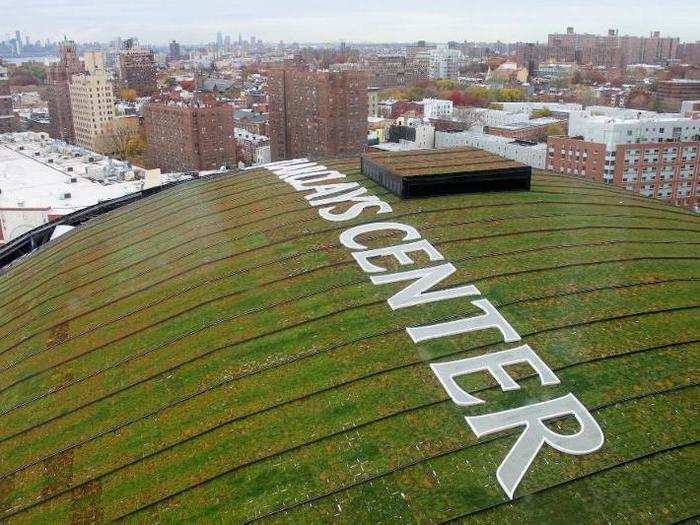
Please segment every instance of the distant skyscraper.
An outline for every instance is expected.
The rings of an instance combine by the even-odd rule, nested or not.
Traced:
[[[227,35],[224,40],[224,48],[227,50],[229,50],[231,46],[231,36],[229,35]]]
[[[21,34],[19,30],[16,30],[15,33],[16,51],[18,55],[21,54],[22,50],[22,43]]]
[[[270,71],[269,79],[269,122],[272,156],[273,160],[287,159],[305,156],[317,158],[325,156],[354,155],[361,152],[366,144],[368,107],[368,74],[362,71],[312,71],[283,68]]]
[[[76,143],[70,97],[69,84],[73,75],[83,72],[83,65],[78,59],[75,42],[65,40],[59,44],[59,61],[50,65],[47,76],[47,99],[50,122],[50,136],[72,144]]]
[[[169,45],[169,58],[172,60],[176,60],[180,59],[181,55],[180,44],[173,40]]]
[[[216,39],[217,47],[220,49],[224,48],[223,47],[223,36],[221,32],[218,32],[217,35],[217,41]]]

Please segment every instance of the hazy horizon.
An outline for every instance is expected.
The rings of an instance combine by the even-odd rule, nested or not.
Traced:
[[[7,40],[17,30],[35,40],[58,40],[66,36],[79,42],[108,41],[118,36],[136,36],[144,43],[163,44],[173,39],[194,44],[214,41],[219,31],[236,39],[240,32],[245,39],[253,35],[269,42],[278,41],[308,43],[338,42],[375,43],[463,40],[493,42],[546,41],[548,33],[564,32],[567,26],[574,26],[577,32],[602,34],[615,27],[622,34],[645,36],[654,31],[686,41],[700,40],[697,21],[700,17],[700,2],[687,0],[674,0],[662,3],[645,0],[621,0],[614,5],[601,2],[539,0],[529,3],[504,0],[495,9],[491,4],[453,0],[436,0],[429,6],[422,0],[387,0],[380,6],[368,0],[332,5],[320,0],[299,0],[293,3],[276,0],[255,3],[236,0],[202,0],[194,4],[186,0],[173,0],[164,7],[162,3],[152,0],[92,3],[86,0],[27,0],[21,4],[0,0],[0,11],[4,12],[0,39]]]

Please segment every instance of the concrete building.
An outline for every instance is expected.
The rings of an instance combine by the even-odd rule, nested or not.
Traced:
[[[73,75],[69,88],[76,144],[90,150],[102,153],[110,153],[109,139],[107,135],[108,125],[115,117],[115,104],[114,87],[104,68],[104,56],[100,53],[86,53],[85,58],[86,72],[81,74]]]
[[[453,115],[453,102],[450,100],[435,99],[431,98],[427,98],[422,100],[423,106],[423,117],[431,119],[450,119]]]
[[[547,168],[562,174],[582,177],[622,187],[645,196],[666,200],[674,204],[694,209],[698,204],[697,190],[700,166],[698,151],[700,147],[700,119],[683,117],[679,114],[660,114],[652,112],[595,106],[591,106],[582,111],[572,113],[569,122],[569,137],[550,137],[548,141],[548,153]]]
[[[679,111],[681,107],[682,102],[686,100],[695,100],[700,99],[700,80],[684,79],[671,79],[673,80],[662,81],[658,83],[654,96],[662,111]]]
[[[361,71],[311,71],[284,68],[271,70],[269,74],[269,121],[272,161],[289,158],[356,155],[366,147],[368,100],[368,73]]]
[[[379,87],[368,87],[368,117],[379,117]]]
[[[426,78],[433,80],[442,79],[446,79],[457,80],[459,76],[459,68],[462,58],[461,50],[455,49],[450,49],[447,45],[443,45],[433,48],[427,48],[416,51],[408,62],[409,76],[413,82]]]
[[[69,85],[73,75],[84,72],[84,67],[78,58],[75,43],[71,41],[64,41],[59,44],[59,61],[51,64],[47,74],[47,100],[49,116],[51,123],[51,137],[73,144],[75,143],[75,133],[72,114]]]
[[[137,47],[131,47],[119,55],[119,77],[122,88],[134,89],[139,97],[150,96],[157,90],[156,73],[157,75],[157,65],[153,51]]]
[[[13,103],[9,83],[7,69],[0,59],[0,133],[6,133],[14,131],[15,128],[16,118],[13,111]]]
[[[389,128],[388,142],[402,144],[406,142],[409,149],[433,149],[435,146],[435,127],[430,123],[420,118],[415,118],[401,117],[395,121],[397,123]]]
[[[435,131],[435,148],[442,149],[469,146],[485,150],[522,163],[537,169],[545,169],[547,152],[547,145],[543,143],[537,144],[515,140],[505,137],[485,134],[473,131]]]
[[[237,165],[236,139],[234,131],[234,121],[233,106],[220,102],[208,95],[192,95],[188,97],[175,93],[156,97],[149,102],[144,113],[144,125],[148,148],[146,156],[146,168],[159,168],[163,171],[186,171],[215,170],[224,166],[233,167]]]

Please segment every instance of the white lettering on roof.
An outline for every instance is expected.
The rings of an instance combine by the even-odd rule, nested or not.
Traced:
[[[464,417],[477,438],[509,429],[523,427],[521,434],[498,468],[495,476],[508,497],[512,499],[517,487],[544,443],[566,454],[580,455],[592,453],[603,445],[604,437],[601,428],[587,409],[572,393],[562,397],[513,409],[476,416]],[[392,257],[401,265],[416,264],[408,253],[422,252],[431,261],[443,261],[443,255],[412,226],[394,222],[370,222],[351,227],[339,234],[340,243],[349,249],[361,269],[370,275],[371,283],[378,285],[407,281],[413,281],[386,301],[392,310],[463,297],[482,296],[481,292],[473,285],[434,290],[435,286],[454,274],[456,268],[450,263],[393,273],[369,260],[380,257]],[[319,217],[331,222],[341,222],[358,218],[367,208],[376,208],[376,215],[392,212],[391,206],[356,183],[315,184],[347,176],[306,159],[270,163],[265,167],[298,191],[312,191],[305,197],[311,206],[318,207]],[[536,371],[542,386],[558,385],[561,381],[528,344],[511,349],[449,362],[430,363],[431,369],[453,402],[459,406],[467,407],[485,403],[456,384],[455,377],[480,372],[488,372],[503,391],[517,390],[521,387],[503,367],[524,363]],[[497,328],[506,343],[522,340],[517,332],[488,299],[482,298],[470,302],[485,313],[480,315],[422,326],[406,327],[406,331],[414,343]],[[393,231],[399,234],[402,243],[371,249],[358,240],[362,235],[380,231]],[[547,427],[545,421],[574,416],[581,430],[574,434],[560,434]],[[352,203],[344,212],[341,205]]]

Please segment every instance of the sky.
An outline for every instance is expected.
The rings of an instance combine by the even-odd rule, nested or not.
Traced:
[[[462,0],[167,0],[0,0],[0,40],[7,39],[17,30],[33,39],[60,39],[65,35],[80,42],[95,41],[106,42],[118,36],[137,36],[142,43],[161,44],[175,39],[183,43],[204,43],[214,41],[218,31],[236,38],[240,32],[245,39],[253,35],[266,41],[307,42],[407,42],[422,40],[435,42],[458,41],[546,41],[548,33],[563,32],[567,26],[574,26],[577,32],[606,33],[608,28],[618,28],[621,34],[648,35],[650,31],[659,30],[664,35],[680,37],[682,41],[700,41],[700,0],[694,0],[498,0],[494,2]]]

